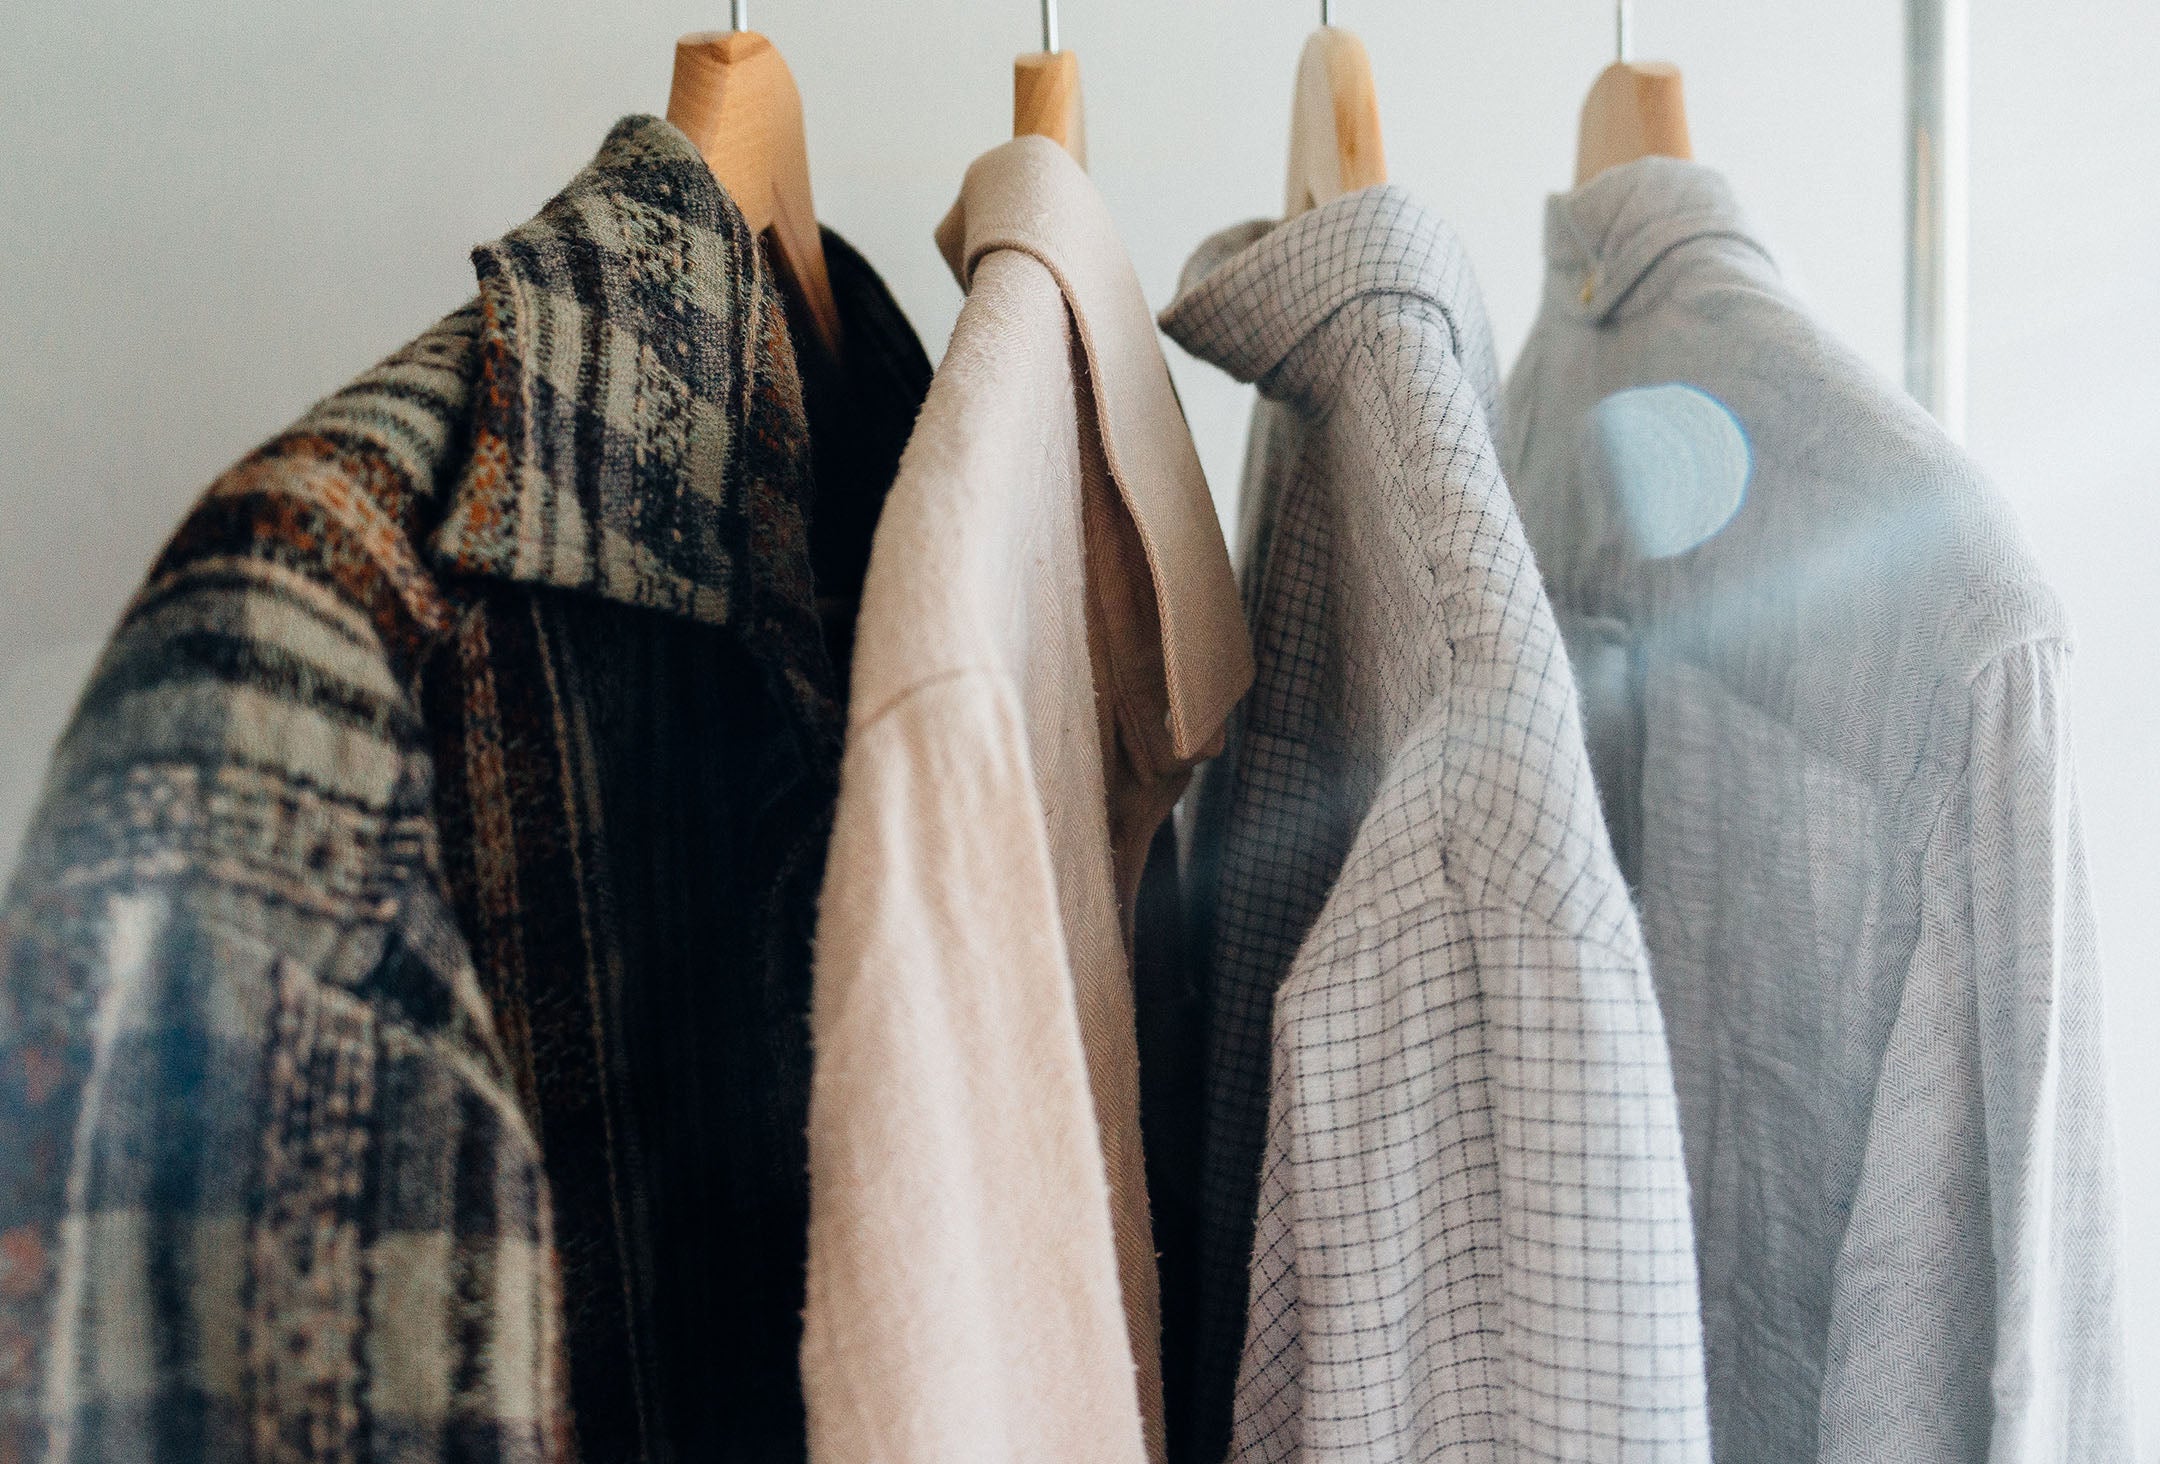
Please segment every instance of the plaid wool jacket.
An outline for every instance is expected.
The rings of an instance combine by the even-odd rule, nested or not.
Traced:
[[[798,371],[784,305],[758,245],[689,142],[664,122],[634,118],[535,220],[475,252],[480,295],[213,484],[163,552],[100,663],[60,748],[0,926],[0,1460],[774,1460],[803,1453],[798,1348],[805,1213],[808,944],[836,780],[847,631],[874,524],[930,368],[883,286],[839,239],[825,241],[850,345],[845,365]]]

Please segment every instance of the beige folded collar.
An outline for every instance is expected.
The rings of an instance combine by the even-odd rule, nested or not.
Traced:
[[[1252,681],[1253,660],[1237,587],[1211,496],[1137,276],[1097,188],[1058,144],[1033,136],[1014,139],[982,156],[969,168],[959,199],[936,231],[940,249],[965,289],[983,257],[997,250],[1017,250],[1039,261],[1058,282],[1077,328],[1088,366],[1106,463],[1138,531],[1148,563],[1159,616],[1167,689],[1168,729],[1178,757],[1194,760],[1209,753],[1230,710]]]

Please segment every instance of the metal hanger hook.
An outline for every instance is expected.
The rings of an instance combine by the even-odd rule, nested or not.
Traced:
[[[1322,27],[1334,25],[1334,7],[1333,0],[1321,0],[1321,23]]]
[[[731,0],[731,29],[738,32],[748,31],[749,27],[747,15],[747,0]]]
[[[1617,60],[1625,64],[1629,58],[1631,46],[1630,25],[1631,21],[1630,0],[1616,0],[1615,22],[1616,26],[1616,44]]]
[[[1055,54],[1060,50],[1060,39],[1058,17],[1057,0],[1042,0],[1042,18],[1043,48],[1045,52]]]

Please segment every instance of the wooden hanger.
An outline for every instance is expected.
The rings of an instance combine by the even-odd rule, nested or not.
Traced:
[[[1017,57],[1014,66],[1014,136],[1041,135],[1062,145],[1084,169],[1086,165],[1086,138],[1078,57],[1059,48],[1056,0],[1043,0],[1044,51]]]
[[[829,276],[811,190],[800,92],[779,50],[764,36],[740,28],[727,32],[702,32],[683,36],[677,43],[667,118],[689,137],[737,204],[753,232],[770,238],[771,254],[784,286],[805,306],[820,347],[836,359],[841,350],[841,323]]]
[[[1649,155],[1692,158],[1681,74],[1676,67],[1666,63],[1633,63],[1628,60],[1628,0],[1616,0],[1619,59],[1600,74],[1586,99],[1581,115],[1575,183],[1578,187],[1611,168]]]
[[[1292,217],[1353,191],[1386,182],[1386,168],[1375,88],[1368,51],[1353,33],[1332,23],[1332,5],[1322,0],[1322,26],[1310,36],[1301,53],[1294,96],[1285,197],[1285,217]]]

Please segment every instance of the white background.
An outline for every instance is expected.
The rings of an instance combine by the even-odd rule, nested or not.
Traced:
[[[468,247],[524,220],[582,164],[619,114],[664,108],[676,33],[725,23],[725,0],[627,5],[501,0],[239,0],[181,5],[4,2],[0,74],[0,869],[9,864],[51,742],[118,609],[192,496],[233,458],[469,294]],[[2160,87],[2160,7],[2147,0],[1974,0],[1972,447],[2010,495],[2069,603],[2081,635],[2077,730],[2110,980],[2137,1379],[2160,1400],[2160,888],[2160,676]],[[1724,168],[1796,284],[1834,327],[1887,372],[1901,355],[1902,7],[1897,0],[1640,0],[1636,51],[1683,66],[1698,155]],[[970,158],[1009,132],[1011,56],[1038,45],[1035,0],[753,0],[753,22],[790,57],[805,96],[819,210],[883,271],[935,355],[960,300],[929,239]],[[1576,109],[1611,47],[1611,9],[1595,0],[1342,0],[1338,15],[1373,51],[1392,176],[1450,215],[1477,261],[1505,362],[1523,339],[1537,295],[1542,194],[1570,178]],[[1092,169],[1126,235],[1151,301],[1163,304],[1191,245],[1225,222],[1278,209],[1290,77],[1317,5],[1223,0],[1064,0],[1065,44],[1083,58]],[[1235,488],[1247,395],[1172,350],[1177,377],[1218,492]]]

